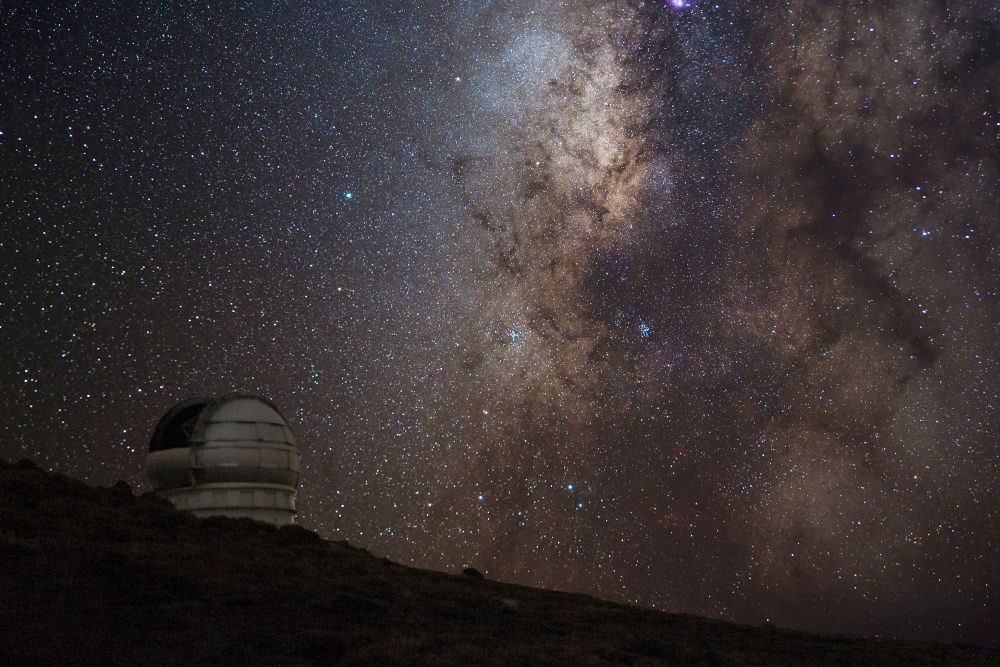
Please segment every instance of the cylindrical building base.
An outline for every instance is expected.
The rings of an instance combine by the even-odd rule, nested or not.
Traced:
[[[250,518],[279,526],[294,523],[295,505],[293,488],[281,485],[224,483],[226,484],[210,484],[177,488],[157,492],[163,497],[169,500],[177,509],[189,511],[199,517],[216,516],[224,516],[234,518]]]

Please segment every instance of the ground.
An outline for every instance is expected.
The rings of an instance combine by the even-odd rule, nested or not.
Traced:
[[[800,633],[772,627],[752,627],[613,604],[587,596],[510,585],[484,579],[473,571],[455,575],[400,566],[342,542],[329,542],[300,527],[276,528],[250,520],[198,519],[151,495],[135,496],[126,484],[99,489],[26,463],[0,465],[0,598],[5,622],[0,623],[0,652],[6,664],[288,664],[559,665],[640,664],[759,665],[1000,665],[1000,653],[941,644],[930,645]]]

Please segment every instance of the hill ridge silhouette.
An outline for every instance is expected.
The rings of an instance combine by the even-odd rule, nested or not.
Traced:
[[[736,625],[713,619],[635,608],[590,597],[491,581],[474,572],[454,575],[399,565],[343,542],[327,541],[301,526],[275,527],[245,519],[197,518],[148,493],[137,497],[126,483],[97,488],[64,475],[47,472],[30,462],[0,463],[0,594],[5,620],[0,626],[0,652],[6,664],[237,664],[464,665],[472,664],[801,665],[1000,665],[1000,653],[945,644],[930,645],[806,633],[776,628]]]

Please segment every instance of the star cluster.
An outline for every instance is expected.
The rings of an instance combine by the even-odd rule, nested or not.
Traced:
[[[5,49],[0,125],[0,384],[0,457],[22,458],[102,484],[123,478],[140,487],[147,438],[160,414],[183,397],[241,389],[269,395],[294,423],[304,455],[299,523],[402,562],[450,571],[471,564],[496,579],[577,591],[667,610],[822,630],[991,644],[1000,618],[997,379],[1000,350],[1000,158],[1000,12],[988,2],[774,2],[487,0],[385,3],[309,1],[289,5],[138,2],[116,9],[78,3],[0,7]]]

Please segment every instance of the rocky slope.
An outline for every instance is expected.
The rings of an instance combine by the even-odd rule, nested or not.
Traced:
[[[492,582],[469,574],[452,575],[400,566],[343,543],[325,541],[302,527],[278,529],[248,520],[197,519],[152,496],[135,497],[126,484],[99,489],[25,463],[0,465],[0,653],[4,664],[350,664],[365,665],[538,664],[872,665],[1000,664],[1000,653],[941,645],[927,645],[808,634],[774,628],[741,626],[699,617],[654,612],[576,595]]]

